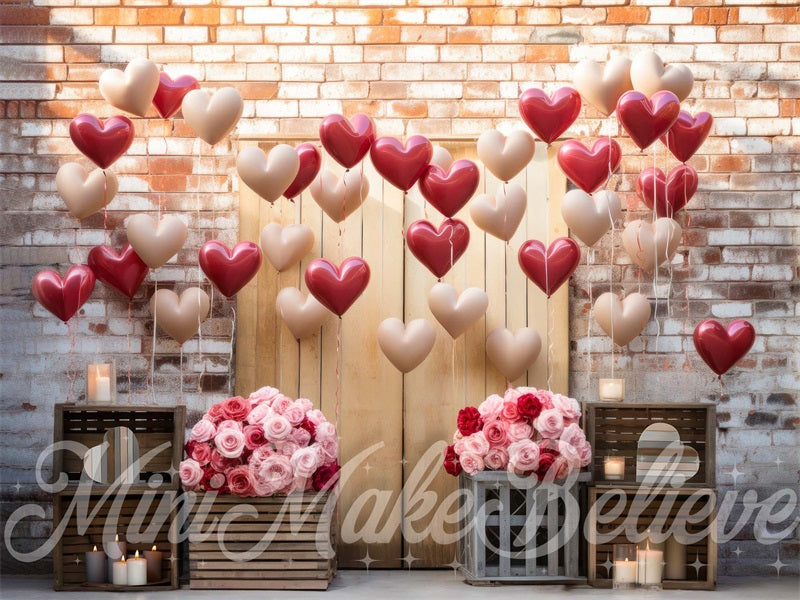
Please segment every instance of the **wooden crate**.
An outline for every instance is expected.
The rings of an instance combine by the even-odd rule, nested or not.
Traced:
[[[584,426],[593,449],[593,461],[590,467],[594,483],[612,483],[605,480],[604,471],[604,460],[607,455],[625,456],[625,483],[636,483],[636,471],[637,442],[644,429],[655,423],[667,423],[676,428],[683,443],[691,447],[697,452],[700,462],[698,472],[682,486],[713,487],[715,483],[715,472],[716,414],[714,405],[697,403],[687,404],[633,404],[597,402],[584,404],[585,421]]]
[[[619,543],[632,543],[625,531],[614,532],[631,514],[635,514],[635,531],[641,535],[651,528],[651,534],[669,530],[683,501],[693,496],[694,503],[691,513],[699,517],[704,510],[708,513],[701,518],[694,519],[685,527],[688,534],[698,534],[716,529],[715,516],[716,493],[714,489],[693,487],[654,489],[637,485],[617,486],[606,485],[589,487],[589,508],[587,528],[589,545],[588,558],[588,572],[589,582],[593,587],[612,588],[613,545]],[[687,580],[664,580],[663,589],[715,590],[717,567],[717,546],[711,534],[687,546]],[[609,493],[607,504],[598,508],[595,503],[604,493]],[[625,494],[623,501],[621,493]]]
[[[179,582],[178,572],[179,554],[178,533],[180,529],[176,503],[179,490],[166,491],[111,493],[106,496],[103,492],[75,493],[71,491],[55,494],[53,501],[54,530],[57,530],[63,519],[66,527],[54,550],[54,589],[58,591],[104,591],[126,589],[141,591],[177,589]],[[100,550],[104,541],[113,541],[116,534],[127,543],[127,551],[129,555],[151,549],[154,544],[163,552],[162,572],[163,578],[161,583],[135,587],[123,588],[109,584],[85,584],[84,552],[91,551],[95,544]]]
[[[512,583],[583,583],[587,579],[580,574],[581,515],[578,480],[567,484],[540,484],[535,477],[519,478],[502,471],[482,471],[473,476],[461,473],[460,483],[467,496],[462,495],[460,510],[461,532],[460,560],[467,583],[475,584]],[[588,480],[588,474],[581,474],[580,480]]]
[[[311,492],[263,498],[242,498],[237,496],[196,493],[188,493],[190,510],[189,541],[190,589],[326,590],[336,572],[335,497],[329,493],[317,494]]]

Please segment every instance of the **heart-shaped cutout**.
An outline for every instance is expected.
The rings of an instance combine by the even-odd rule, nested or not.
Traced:
[[[342,114],[333,114],[325,117],[319,129],[320,141],[327,152],[334,160],[347,169],[351,169],[361,161],[369,150],[375,139],[375,127],[371,119],[366,115],[360,113],[353,116],[349,121]]]
[[[605,184],[613,173],[619,166],[622,155],[620,147],[616,140],[609,138],[600,138],[594,142],[591,151],[578,140],[569,140],[563,143],[557,152],[557,160],[561,169],[570,180],[586,193],[593,193]]]
[[[538,357],[541,350],[541,339],[539,335],[533,328],[523,327],[513,333],[505,328],[496,328],[486,337],[486,354],[490,361],[500,373],[504,376],[507,381],[512,382],[523,376],[534,363]]]
[[[293,224],[284,227],[277,223],[270,223],[263,228],[260,237],[260,243],[263,253],[277,271],[284,271],[297,263],[311,251],[314,243],[314,235],[312,230],[304,224]]]
[[[102,169],[106,169],[123,155],[131,145],[135,134],[133,124],[126,116],[114,116],[102,121],[89,113],[81,113],[70,122],[69,131],[70,136],[76,148]]]
[[[431,143],[424,136],[414,135],[407,139],[404,144],[394,137],[384,137],[376,139],[370,149],[371,160],[377,172],[390,183],[401,190],[408,191],[421,177],[430,163],[433,150]]]
[[[290,185],[284,190],[283,195],[288,199],[292,200],[298,197],[311,183],[317,176],[321,167],[321,155],[316,145],[309,143],[303,143],[297,146],[295,150],[299,160],[299,165],[297,173]]]
[[[611,58],[603,67],[590,59],[585,59],[579,62],[573,70],[573,83],[584,100],[593,106],[605,116],[611,115],[616,108],[618,100],[625,92],[634,89],[630,78],[631,60],[624,56],[619,55]]]
[[[752,325],[744,320],[736,320],[730,323],[726,328],[713,319],[706,319],[697,326],[693,334],[693,339],[696,350],[707,365],[719,376],[725,373],[744,357],[754,344],[756,333]]]
[[[516,183],[512,182],[500,187],[493,197],[487,194],[480,194],[469,204],[470,215],[474,223],[482,230],[504,241],[510,241],[514,235],[524,215],[527,204],[527,196],[525,190]]]
[[[142,58],[136,58],[127,65],[124,72],[118,69],[106,69],[99,78],[99,87],[101,95],[112,106],[120,110],[131,113],[140,117],[144,117],[152,102],[159,86],[159,69],[153,61]]]
[[[678,160],[685,163],[691,158],[702,145],[708,136],[713,124],[713,116],[707,112],[699,112],[693,117],[689,112],[681,110],[677,119],[668,132],[660,138],[662,142]]]
[[[631,64],[630,75],[633,89],[642,92],[647,96],[651,96],[658,91],[667,90],[675,94],[680,101],[688,97],[692,90],[694,81],[694,77],[690,68],[684,65],[672,65],[666,66],[663,60],[655,52],[649,51],[638,52]]]
[[[66,206],[71,216],[77,219],[82,219],[100,211],[112,200],[118,190],[118,180],[114,172],[95,169],[89,172],[79,163],[67,162],[60,167],[56,175],[56,187]]]
[[[199,84],[196,78],[190,75],[184,75],[180,76],[174,80],[165,72],[159,73],[159,80],[158,87],[153,98],[152,102],[160,116],[166,119],[175,115],[181,108],[182,102],[186,94],[193,90],[199,89]]]
[[[549,298],[563,283],[567,281],[579,264],[581,256],[580,248],[574,240],[566,237],[555,238],[546,251],[543,242],[536,240],[529,240],[521,245],[518,255],[519,264],[526,276],[538,286]]]
[[[287,287],[280,290],[276,299],[276,309],[296,340],[302,339],[319,332],[322,325],[331,313],[328,309],[324,306],[311,294],[305,294],[295,287]]]
[[[101,444],[89,448],[83,458],[83,472],[92,480],[102,484],[129,484],[140,481],[139,445],[138,440],[134,432],[126,427],[116,427],[106,431]]]
[[[429,321],[422,319],[414,319],[406,325],[398,318],[388,318],[380,323],[377,332],[377,337],[380,348],[389,361],[400,371],[404,373],[410,372],[423,362],[433,348],[436,338],[435,330]]]
[[[577,90],[569,87],[563,87],[558,89],[550,95],[546,94],[543,90],[535,88],[529,88],[522,93],[519,100],[519,113],[523,120],[534,133],[545,143],[550,144],[561,136],[574,122],[580,113],[581,103],[580,95]]]
[[[283,195],[284,191],[291,185],[300,168],[300,160],[296,150],[292,146],[285,144],[278,144],[271,149],[268,155],[257,146],[250,146],[242,150],[237,157],[236,165],[238,173],[243,183],[265,200],[272,203]]]
[[[326,259],[320,258],[311,262],[305,271],[305,281],[309,290],[321,304],[340,317],[345,313],[366,288],[370,277],[370,269],[366,262],[359,257],[351,257],[344,260],[338,267]]]
[[[629,222],[623,230],[622,239],[623,246],[632,261],[649,274],[661,264],[671,259],[680,243],[682,233],[682,229],[678,223],[670,218],[659,218],[652,222],[646,222],[642,220],[637,220]]]
[[[624,346],[638,336],[644,328],[650,317],[651,311],[650,303],[644,295],[637,293],[631,293],[622,300],[615,293],[607,292],[600,295],[595,302],[593,309],[594,317],[605,333],[619,346]]]
[[[459,294],[455,288],[449,284],[439,282],[434,285],[428,293],[428,302],[430,310],[439,323],[446,329],[454,340],[461,335],[474,323],[484,315],[488,307],[488,296],[484,290],[475,287],[467,288]]]
[[[191,90],[184,97],[182,103],[182,110],[183,118],[196,135],[212,146],[221,140],[233,130],[242,114],[244,105],[242,97],[234,87],[223,87],[210,95],[206,90],[200,89]]]
[[[454,219],[446,219],[439,226],[438,230],[428,220],[419,220],[411,224],[406,231],[406,238],[409,249],[414,255],[421,262],[439,279],[445,275],[466,251],[469,241],[470,235],[468,226],[462,221]]]
[[[508,182],[524,169],[533,158],[535,151],[535,140],[531,134],[523,130],[514,130],[507,136],[496,130],[487,130],[479,136],[477,143],[477,155],[490,172],[501,181]]]
[[[338,223],[343,221],[358,208],[367,199],[369,192],[369,180],[359,171],[346,171],[341,178],[327,169],[323,169],[317,177],[311,184],[309,190],[314,200],[331,219]]]
[[[446,217],[453,217],[466,204],[476,191],[480,181],[480,173],[476,164],[469,160],[463,159],[454,162],[447,170],[433,164],[427,167],[419,181],[419,191],[431,205]]]
[[[579,238],[583,243],[590,247],[599,241],[602,237],[614,224],[622,219],[621,202],[617,194],[610,190],[602,190],[591,195],[578,189],[568,191],[562,199],[561,208],[562,215],[572,234]]]
[[[658,168],[649,167],[642,172],[637,179],[636,190],[638,196],[648,208],[655,211],[658,217],[672,217],[687,204],[697,190],[698,182],[698,177],[694,167],[683,164],[672,169],[667,176]]]
[[[188,235],[187,227],[181,219],[173,215],[164,215],[158,223],[150,216],[146,214],[138,214],[131,216],[127,221],[126,226],[127,240],[138,256],[151,268],[158,268],[175,256],[185,243]]]
[[[69,268],[63,279],[58,272],[51,270],[44,270],[37,273],[32,282],[32,292],[37,301],[46,309],[66,323],[90,297],[95,285],[95,275],[89,267],[84,265],[77,265]]]
[[[199,253],[199,265],[208,278],[227,298],[231,298],[237,293],[257,274],[262,262],[262,253],[258,245],[249,241],[238,242],[231,251],[225,244],[217,240],[212,240],[205,243]]]
[[[154,323],[165,333],[175,340],[178,344],[182,344],[197,333],[202,322],[208,317],[210,306],[210,301],[206,292],[197,287],[192,287],[183,291],[180,297],[172,290],[164,289],[158,289],[150,299],[150,309],[154,319]]]
[[[89,253],[87,262],[97,279],[128,297],[132,299],[144,280],[148,272],[148,267],[129,244],[125,244],[120,254],[116,253],[111,247],[104,245],[95,246]]]
[[[636,470],[636,481],[648,484],[668,484],[675,488],[680,487],[697,474],[700,465],[699,456],[696,449],[682,442],[680,435],[676,428],[670,424],[661,422],[651,424],[641,434],[637,443]]]
[[[680,101],[671,91],[660,91],[655,93],[649,98],[639,91],[628,91],[620,99],[617,106],[617,113],[619,122],[637,146],[643,150],[669,131],[677,119],[680,112]]]

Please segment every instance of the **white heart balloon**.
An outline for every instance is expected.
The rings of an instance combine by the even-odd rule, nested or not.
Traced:
[[[661,90],[668,90],[672,92],[682,101],[688,97],[692,90],[694,81],[693,73],[689,67],[682,65],[672,65],[666,66],[663,60],[653,51],[642,51],[635,56],[631,64],[630,75],[633,88],[649,97]]]
[[[527,166],[535,154],[535,140],[531,134],[523,130],[514,130],[507,136],[496,130],[489,130],[481,134],[477,142],[477,154],[486,167],[501,181],[509,181]]]
[[[311,294],[305,294],[295,287],[287,287],[280,290],[276,298],[276,309],[296,340],[301,339],[317,333],[326,319],[332,314]]]
[[[405,325],[399,318],[388,318],[380,323],[377,332],[378,342],[384,354],[399,371],[406,373],[414,369],[428,356],[434,345],[436,337],[435,330],[429,321],[422,319],[416,319]]]
[[[592,196],[579,189],[569,190],[562,199],[561,208],[562,215],[571,232],[590,248],[612,227],[612,224],[621,220],[622,216],[620,199],[616,193],[610,190],[601,190]]]
[[[623,232],[622,237],[623,246],[633,262],[642,268],[645,272],[650,273],[661,264],[671,259],[680,243],[682,232],[680,225],[674,220],[664,217],[652,222],[637,220],[628,223]]]
[[[607,116],[614,112],[619,99],[625,92],[633,89],[630,75],[631,61],[628,57],[618,55],[610,59],[604,67],[589,59],[582,60],[575,67],[573,71],[573,83],[583,99],[600,111],[603,115]]]
[[[309,189],[313,198],[326,214],[337,223],[341,222],[360,207],[369,194],[369,181],[363,176],[360,171],[352,170],[345,172],[342,179],[328,169],[323,169],[310,185]]]
[[[198,136],[209,144],[214,145],[226,136],[236,125],[243,111],[243,100],[237,89],[230,87],[225,87],[218,90],[211,95],[206,90],[200,89],[191,90],[187,93],[182,102],[182,110],[183,118],[189,126]]]
[[[455,288],[449,284],[440,282],[434,285],[429,292],[428,297],[429,308],[434,316],[453,338],[457,338],[462,334],[485,313],[488,307],[488,296],[484,290],[474,287],[468,288],[459,294]]]
[[[516,183],[512,182],[500,187],[493,197],[487,194],[481,194],[477,196],[470,202],[469,211],[473,222],[484,231],[502,240],[507,241],[511,240],[519,225],[524,215],[527,203],[526,191]]]
[[[644,328],[651,315],[650,303],[644,295],[637,293],[631,293],[621,301],[618,295],[607,292],[599,296],[595,302],[593,310],[594,318],[609,337],[619,346],[624,346],[638,336]]]
[[[173,215],[164,215],[157,224],[153,218],[146,214],[137,214],[132,216],[127,220],[126,227],[127,239],[136,254],[151,268],[157,268],[163,265],[181,249],[186,241],[188,234],[187,228],[181,219]]]
[[[312,230],[304,224],[293,224],[284,227],[277,223],[270,223],[263,228],[260,237],[260,246],[264,254],[277,271],[284,271],[297,263],[310,252],[314,243],[314,235]]]
[[[141,117],[145,116],[153,100],[159,85],[159,69],[153,61],[142,58],[138,58],[131,61],[126,67],[124,72],[118,69],[107,69],[101,75],[99,81],[100,92],[104,99],[114,107]]]
[[[199,329],[200,325],[209,315],[210,303],[207,293],[199,288],[193,287],[187,289],[179,296],[171,290],[165,289],[158,289],[151,298],[150,309],[157,326],[176,341],[181,344],[195,335]]]
[[[56,186],[59,193],[66,205],[71,216],[77,219],[84,218],[100,211],[112,200],[118,190],[118,181],[116,175],[110,171],[97,168],[89,172],[80,163],[70,162],[62,165],[59,169],[56,176]]]
[[[491,362],[510,383],[524,375],[537,359],[541,349],[541,339],[538,333],[532,328],[525,327],[518,329],[515,334],[505,328],[494,329],[486,338],[486,354]]]
[[[262,150],[256,146],[250,146],[242,150],[239,154],[236,161],[237,171],[242,181],[262,198],[271,203],[278,199],[291,184],[298,172],[300,165],[299,157],[295,148],[286,144],[278,144],[271,149],[268,155]]]

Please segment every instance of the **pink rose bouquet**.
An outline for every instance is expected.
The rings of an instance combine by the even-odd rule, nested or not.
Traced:
[[[190,438],[185,447],[186,458],[180,463],[179,476],[185,489],[227,493],[243,497],[280,495],[309,490],[319,491],[330,489],[338,480],[338,438],[335,426],[307,399],[293,400],[274,388],[265,387],[251,394],[249,398],[233,397],[212,406],[192,428]],[[469,447],[489,450],[486,438],[477,432]]]

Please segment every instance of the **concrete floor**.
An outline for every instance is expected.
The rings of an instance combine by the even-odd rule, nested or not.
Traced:
[[[711,597],[741,599],[798,600],[800,596],[800,579],[795,577],[751,578],[725,578],[720,581],[716,593],[680,591],[656,592],[619,592],[582,587],[565,588],[560,586],[520,586],[474,587],[464,584],[461,577],[445,571],[385,571],[375,570],[368,573],[363,571],[341,571],[327,592],[291,592],[235,591],[236,600],[267,600],[273,598],[284,600],[372,600],[377,598],[381,600],[430,599],[485,600],[493,598],[505,600],[563,598],[568,593],[570,598],[600,598],[604,600],[661,598],[665,600],[707,600]],[[0,580],[0,597],[4,600],[53,600],[73,597],[72,594],[53,592],[50,579],[10,578]],[[193,591],[185,590],[144,593],[133,592],[119,593],[88,593],[85,600],[107,600],[121,597],[125,600],[158,600],[219,599],[224,592],[216,591]]]

